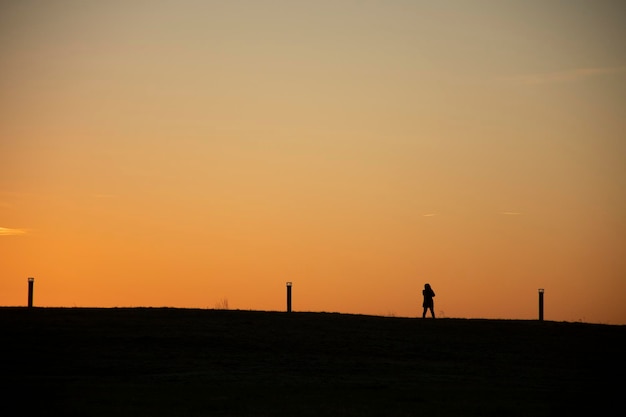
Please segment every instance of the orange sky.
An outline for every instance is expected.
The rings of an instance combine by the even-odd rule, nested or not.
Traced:
[[[28,276],[35,277],[35,306],[157,306],[214,308],[226,298],[230,309],[285,310],[285,282],[293,281],[293,310],[408,316],[421,315],[421,288],[428,281],[436,292],[435,310],[440,317],[532,319],[537,318],[537,288],[545,288],[545,319],[626,325],[626,48],[626,6],[620,1],[233,1],[0,1],[0,305],[26,305]]]

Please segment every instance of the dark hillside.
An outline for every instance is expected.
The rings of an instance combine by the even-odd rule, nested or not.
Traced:
[[[369,416],[560,416],[568,414],[614,415],[622,408],[620,379],[626,371],[626,326],[508,320],[416,319],[321,313],[294,313],[153,308],[107,309],[69,308],[0,308],[0,331],[2,335],[2,408],[16,410],[15,415],[58,416]]]

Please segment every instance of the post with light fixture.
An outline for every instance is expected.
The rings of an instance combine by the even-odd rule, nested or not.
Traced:
[[[544,307],[543,309],[544,294],[544,290],[543,288],[539,288],[538,290],[539,300],[539,321],[543,321],[543,315]]]
[[[29,277],[28,280],[28,307],[31,308],[33,307],[33,293],[34,283],[34,279],[33,277]]]
[[[288,282],[286,283],[287,293],[287,312],[291,312],[291,302],[292,286],[292,282]]]

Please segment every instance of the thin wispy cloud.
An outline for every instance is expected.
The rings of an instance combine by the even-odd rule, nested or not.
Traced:
[[[617,67],[597,67],[577,68],[568,70],[544,73],[526,74],[509,77],[505,77],[506,80],[532,85],[554,83],[575,82],[597,77],[616,74],[626,74],[626,66],[621,66]]]
[[[27,233],[25,229],[20,229],[8,228],[0,227],[0,236],[14,236],[23,235]]]
[[[503,211],[505,212],[501,212],[501,214],[506,215],[522,215],[522,213],[521,212],[511,211]]]
[[[426,213],[428,214],[424,214],[421,216],[426,217],[431,217],[439,215],[436,213]]]

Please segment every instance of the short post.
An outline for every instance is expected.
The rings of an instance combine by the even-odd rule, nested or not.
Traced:
[[[28,280],[28,306],[29,308],[33,307],[33,295],[34,279],[33,277],[29,277]]]
[[[287,312],[291,312],[291,297],[292,291],[291,293],[292,286],[292,282],[288,282],[286,283],[287,293]]]
[[[544,290],[543,288],[539,288],[538,290],[539,300],[539,321],[543,321],[543,312]]]

